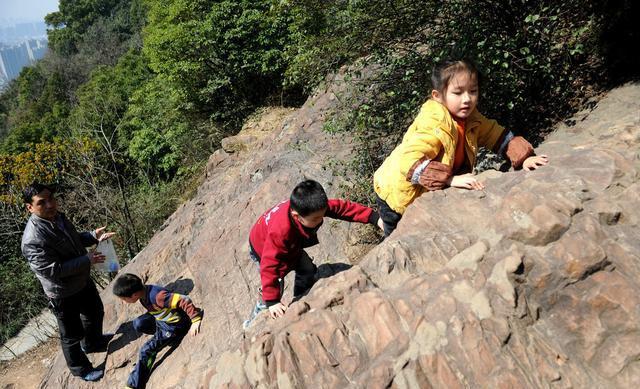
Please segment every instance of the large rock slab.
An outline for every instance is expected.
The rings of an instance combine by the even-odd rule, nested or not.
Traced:
[[[638,176],[640,169],[640,86],[630,85],[613,91],[590,112],[584,112],[575,126],[558,129],[536,152],[549,154],[552,164],[535,172],[483,173],[479,178],[487,185],[485,191],[475,192],[453,189],[425,194],[410,207],[394,234],[370,252],[357,266],[329,279],[321,280],[306,298],[294,304],[284,319],[274,322],[266,318],[249,331],[240,351],[228,350],[218,361],[234,356],[234,364],[243,364],[244,378],[222,379],[227,364],[219,363],[209,383],[225,387],[309,387],[406,388],[639,387],[640,367],[637,345],[640,340],[640,272],[638,216],[640,203]]]
[[[640,85],[628,85],[610,92],[593,110],[579,114],[573,127],[561,125],[536,151],[549,154],[552,164],[535,172],[484,172],[480,176],[487,189],[477,192],[453,189],[425,194],[409,207],[395,234],[374,248],[358,239],[362,227],[345,223],[327,223],[320,232],[321,245],[310,251],[324,274],[308,295],[292,305],[284,317],[274,321],[261,314],[246,333],[240,328],[254,301],[259,277],[247,257],[247,232],[261,212],[287,196],[292,187],[304,177],[314,177],[334,193],[340,181],[326,167],[328,161],[347,159],[351,150],[348,139],[331,137],[321,130],[323,119],[334,107],[333,89],[320,93],[295,112],[280,112],[281,124],[268,131],[254,131],[230,154],[220,150],[210,158],[206,180],[195,198],[178,209],[135,260],[124,269],[188,294],[206,311],[201,336],[187,339],[155,369],[148,387],[258,388],[337,388],[596,387],[640,387],[640,256],[639,216],[640,208]],[[104,295],[107,329],[121,329],[106,360],[106,376],[100,383],[88,385],[68,375],[61,357],[57,359],[41,387],[106,388],[122,386],[146,338],[137,338],[126,324],[143,308],[118,303],[107,290]]]

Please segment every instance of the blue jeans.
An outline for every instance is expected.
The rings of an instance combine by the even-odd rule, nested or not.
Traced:
[[[132,388],[144,388],[150,376],[152,367],[158,352],[163,348],[167,346],[177,345],[188,332],[192,323],[189,318],[185,316],[182,320],[177,323],[169,323],[157,321],[151,314],[147,313],[140,316],[134,320],[133,325],[136,331],[154,336],[143,345],[140,351],[138,362],[129,377],[127,385]]]

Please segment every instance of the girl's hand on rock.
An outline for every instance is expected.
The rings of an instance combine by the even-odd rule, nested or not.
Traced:
[[[523,163],[523,169],[527,171],[536,170],[538,167],[543,166],[548,164],[548,157],[545,155],[542,155],[538,156],[532,156],[527,158]]]
[[[472,190],[483,190],[485,185],[480,182],[470,173],[461,175],[453,176],[450,186],[453,187]]]

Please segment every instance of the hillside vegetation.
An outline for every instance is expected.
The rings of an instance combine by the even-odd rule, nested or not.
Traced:
[[[436,0],[309,1],[303,0],[257,1],[61,0],[59,11],[48,15],[50,53],[41,61],[25,70],[0,94],[0,256],[0,343],[16,332],[27,319],[46,304],[40,288],[21,257],[19,245],[26,214],[18,196],[21,188],[33,179],[58,184],[62,207],[80,227],[107,225],[118,233],[117,242],[124,263],[136,255],[168,216],[194,191],[207,158],[219,145],[221,139],[238,131],[247,117],[258,108],[266,105],[299,106],[329,74],[349,65],[345,80],[352,80],[362,94],[343,101],[346,109],[332,118],[327,131],[351,131],[362,144],[349,169],[357,171],[359,184],[350,196],[365,201],[371,175],[405,129],[429,91],[429,68],[442,58],[466,56],[474,59],[483,73],[481,110],[517,132],[540,139],[551,122],[561,119],[604,88],[637,77],[640,60],[625,44],[638,40],[638,3],[628,0],[554,2],[518,0],[500,1]],[[361,79],[362,72],[375,66],[377,76]]]

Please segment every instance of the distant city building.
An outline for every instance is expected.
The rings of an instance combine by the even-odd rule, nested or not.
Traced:
[[[41,21],[37,22],[28,22],[16,23],[12,25],[0,27],[0,90],[2,90],[10,81],[18,76],[23,67],[32,65],[38,60],[44,57],[47,50],[47,46],[46,25]]]
[[[43,57],[47,49],[47,39],[32,39],[17,45],[7,46],[0,46],[0,75],[6,79],[11,80],[18,76],[23,67],[31,65]]]

